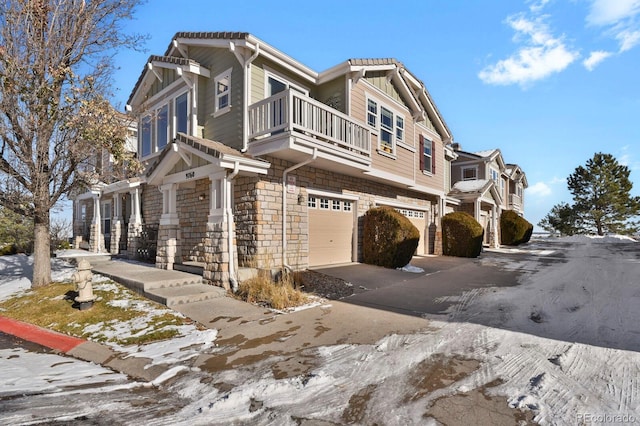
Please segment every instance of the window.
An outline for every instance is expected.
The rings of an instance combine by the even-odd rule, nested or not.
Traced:
[[[398,115],[397,117],[396,115],[396,141],[400,143],[404,142],[404,118]]]
[[[393,140],[393,112],[386,108],[381,106],[380,125],[380,141],[381,149],[392,154],[394,145]]]
[[[491,179],[497,184],[498,184],[499,174],[497,170],[491,169]]]
[[[176,132],[188,134],[189,113],[188,110],[188,93],[184,93],[176,98],[175,103],[176,128]]]
[[[311,195],[308,199],[308,208],[316,208],[317,204],[316,203],[316,198],[312,196]]]
[[[343,210],[346,212],[351,212],[352,210],[352,205],[351,201],[343,201]]]
[[[435,174],[435,143],[427,138],[423,135],[419,135],[420,155],[420,169],[424,172]]]
[[[338,200],[332,200],[332,210],[337,211],[341,211],[341,202]]]
[[[111,209],[111,202],[106,202],[101,205],[102,209],[101,214],[101,225],[103,234],[110,234],[111,228],[111,218],[112,214]]]
[[[271,76],[270,75],[267,79],[267,89],[268,96],[272,96],[283,91],[287,89],[287,84],[284,82]]]
[[[321,198],[320,201],[320,209],[323,209],[328,210],[329,208],[329,200],[325,198]]]
[[[377,123],[378,107],[376,102],[370,99],[368,99],[367,106],[367,121],[369,125],[373,127],[377,127]]]
[[[476,180],[477,178],[477,168],[475,167],[468,167],[462,169],[462,180]]]
[[[379,102],[371,98],[367,98],[367,106],[366,119],[368,125],[379,131],[379,150],[394,155],[397,142],[403,143],[405,134],[404,117],[396,113],[390,108],[380,104]]]
[[[230,92],[231,88],[231,75],[232,69],[229,69],[223,73],[219,75],[214,79],[215,91],[215,112],[221,114],[228,111],[231,106]]]
[[[516,187],[516,194],[518,197],[522,197],[522,187],[519,183]]]
[[[179,131],[188,135],[191,134],[189,127],[189,92],[185,92],[161,106],[151,110],[141,119],[138,132],[139,146],[139,152],[143,158],[163,149]]]
[[[157,149],[160,150],[166,146],[169,138],[169,127],[168,116],[169,112],[168,105],[165,105],[157,111],[156,126],[156,139]]]
[[[142,156],[146,156],[151,154],[152,134],[151,128],[152,122],[151,116],[146,116],[142,118],[141,127],[141,132]]]

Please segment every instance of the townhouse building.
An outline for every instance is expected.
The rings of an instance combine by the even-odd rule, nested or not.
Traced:
[[[320,265],[346,263],[362,259],[362,219],[367,210],[375,206],[392,206],[408,217],[421,233],[417,255],[441,254],[440,218],[445,212],[473,205],[479,218],[487,208],[511,208],[508,195],[499,199],[500,180],[492,181],[476,201],[457,185],[470,179],[458,179],[468,154],[455,149],[451,132],[424,84],[396,59],[351,59],[318,73],[249,33],[213,32],[178,32],[163,55],[150,56],[127,102],[127,112],[137,120],[137,151],[146,171],[136,178],[100,184],[74,199],[74,221],[77,229],[89,229],[76,239],[87,248],[149,259],[162,269],[201,267],[205,282],[234,288],[241,267],[301,269]],[[524,174],[518,167],[499,163],[498,172],[506,187],[518,179],[522,191]],[[478,168],[478,180],[487,180]]]

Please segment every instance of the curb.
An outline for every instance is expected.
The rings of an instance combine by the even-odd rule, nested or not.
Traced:
[[[126,375],[136,380],[141,380],[149,382],[153,382],[168,369],[157,365],[148,366],[150,359],[145,358],[127,357],[120,353],[114,351],[107,346],[98,343],[52,331],[32,324],[5,317],[0,315],[0,331],[37,344],[80,360],[93,363]]]
[[[6,317],[0,316],[0,331],[23,339],[57,351],[68,353],[72,350],[86,341],[86,340],[70,336],[49,330],[43,328]]]

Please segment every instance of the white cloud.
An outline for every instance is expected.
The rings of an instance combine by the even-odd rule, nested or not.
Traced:
[[[532,12],[537,13],[541,11],[550,0],[534,0],[530,2],[532,4],[528,7]]]
[[[588,58],[583,61],[583,64],[588,71],[592,71],[595,67],[608,57],[612,55],[612,53],[607,51],[593,51]]]
[[[592,0],[591,3],[589,15],[587,17],[587,22],[592,25],[599,26],[606,26],[615,24],[627,19],[631,18],[640,13],[640,0]]]
[[[554,73],[562,71],[579,57],[578,52],[572,51],[566,46],[561,38],[557,38],[552,35],[548,27],[541,18],[533,19],[527,19],[523,14],[508,17],[507,22],[516,32],[514,39],[517,43],[520,39],[525,39],[525,45],[508,58],[500,61],[483,69],[478,75],[483,82],[490,84],[502,85],[517,84],[524,85],[545,78]]]
[[[551,195],[552,191],[550,187],[544,182],[538,182],[533,185],[528,187],[526,192],[530,195],[541,197],[545,197]]]
[[[623,30],[617,34],[615,38],[620,42],[620,46],[619,51],[621,53],[631,49],[640,43],[640,30]]]

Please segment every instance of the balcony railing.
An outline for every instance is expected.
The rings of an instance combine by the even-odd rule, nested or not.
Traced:
[[[522,206],[522,202],[521,197],[515,194],[510,194],[509,197],[509,202],[510,206],[520,207]]]
[[[251,142],[286,131],[299,133],[321,141],[329,143],[364,156],[370,157],[370,137],[369,130],[350,117],[330,107],[293,90],[289,89],[254,104],[249,107],[249,141]]]

